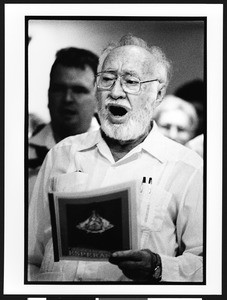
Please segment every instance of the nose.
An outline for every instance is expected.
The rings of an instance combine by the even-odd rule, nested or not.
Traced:
[[[124,98],[126,95],[126,94],[123,89],[121,82],[120,77],[118,77],[113,86],[110,92],[110,96],[114,99]]]
[[[65,91],[65,100],[66,102],[70,102],[74,100],[73,93],[71,88],[67,88]]]

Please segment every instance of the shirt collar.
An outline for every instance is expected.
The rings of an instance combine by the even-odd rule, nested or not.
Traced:
[[[143,149],[151,155],[158,159],[160,161],[164,163],[168,158],[166,151],[165,142],[166,144],[166,138],[159,132],[158,127],[154,121],[153,123],[153,127],[151,131],[144,141],[139,145],[131,151],[134,151],[137,147],[137,151],[141,151],[141,149]],[[97,145],[99,148],[103,149],[103,147],[107,148],[107,146],[101,135],[101,131],[99,130],[93,134],[89,135],[90,136],[84,135],[83,141],[82,139],[80,145],[77,149],[80,151],[86,150],[93,147]]]
[[[94,147],[95,146],[100,142],[101,142],[102,138],[101,136],[100,129],[99,130],[83,133],[85,134],[78,135],[79,140],[79,144],[77,140],[75,143],[75,146],[77,151],[82,151],[87,150]]]
[[[38,146],[43,146],[49,149],[51,149],[54,145],[55,147],[56,142],[54,138],[52,127],[50,122],[49,124],[45,125],[43,129],[42,127],[42,130],[32,137],[30,138],[29,143],[30,144]],[[100,127],[95,117],[93,117],[91,121],[91,124],[88,130],[88,132],[96,131]]]
[[[166,146],[166,138],[161,134],[155,121],[153,121],[153,127],[151,131],[144,141],[140,145],[142,149],[143,149],[151,155],[155,157],[160,161],[163,163],[167,161],[168,159],[168,154],[165,144]]]

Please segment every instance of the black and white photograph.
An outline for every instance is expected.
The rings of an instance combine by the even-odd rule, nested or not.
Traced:
[[[61,30],[65,33],[69,46],[57,50],[54,61],[50,69],[47,106],[50,114],[50,123],[37,125],[28,142],[28,188],[29,192],[28,255],[28,281],[119,281],[151,283],[157,284],[161,281],[168,282],[205,283],[206,270],[203,266],[203,252],[204,234],[206,230],[204,219],[205,196],[203,192],[203,143],[206,132],[206,107],[205,44],[206,18],[127,18],[122,17],[78,20],[35,18],[27,17],[28,58],[28,114],[33,98],[33,85],[40,69],[40,63],[34,55],[34,44],[42,31],[57,30],[56,43],[61,40]],[[125,183],[130,180],[140,182],[144,190],[137,197],[137,215],[140,237],[138,246],[135,250],[118,248],[119,243],[117,236],[113,235],[115,226],[110,218],[96,208],[88,207],[89,199],[85,200],[87,210],[83,207],[72,207],[68,200],[67,207],[59,207],[59,219],[65,214],[65,221],[59,233],[58,244],[60,254],[53,259],[54,252],[51,239],[52,227],[49,221],[48,197],[46,190],[52,188],[59,191],[91,191],[104,185],[111,188],[114,184]],[[108,44],[101,55],[93,54],[98,50],[70,46],[70,37],[66,32],[71,32],[74,44],[79,43],[75,36],[79,27],[84,31],[83,40],[89,39],[90,29],[99,37],[101,44]],[[84,231],[91,219],[103,218],[113,228],[98,236]],[[103,250],[113,249],[112,253],[104,252],[108,262],[91,262],[92,252],[87,249],[97,248],[96,242],[101,245]],[[188,80],[182,78],[176,73],[174,77],[173,65],[183,64],[187,70],[184,75]],[[181,35],[185,36],[180,50],[175,46],[168,47],[170,35],[174,36],[177,44]],[[105,210],[116,214],[121,221],[121,215],[110,202]],[[152,31],[164,37],[162,43],[154,40]],[[72,262],[68,265],[67,258],[81,257],[74,267]],[[175,86],[167,90],[172,78],[175,78]],[[41,56],[40,44],[37,44],[36,53]],[[195,137],[197,148],[190,151]],[[99,128],[91,128],[95,120]],[[100,32],[106,32],[106,39]],[[50,45],[52,37],[46,41]],[[77,226],[76,231],[72,231],[73,226]],[[40,249],[45,249],[41,256]],[[36,97],[41,98],[36,91]],[[146,189],[152,188],[152,193]],[[59,261],[59,256],[65,259]]]
[[[4,292],[33,295],[135,295],[197,295],[221,293],[222,244],[222,183],[221,178],[222,162],[213,158],[222,156],[222,55],[223,5],[175,4],[75,4],[31,4],[23,5],[9,4],[5,5],[6,49],[6,131],[10,137],[10,112],[17,123],[19,143],[15,157],[7,160],[5,215],[5,231],[8,237],[4,246],[8,249],[4,253]],[[17,54],[21,59],[17,61],[10,56],[13,50],[11,43],[12,37],[23,37]],[[19,75],[18,90],[9,86],[12,67]],[[9,174],[13,174],[12,167],[16,170],[18,180],[13,188],[9,184]],[[18,253],[14,256],[12,250],[15,236],[20,237]],[[8,101],[14,91],[18,96],[12,111]],[[12,28],[13,18],[19,23],[16,35]],[[19,265],[16,273],[10,277],[15,260]],[[13,142],[9,139],[6,144],[6,151]],[[9,283],[14,280],[14,287]]]
[[[48,105],[51,121],[47,124],[37,126],[28,141],[28,188],[29,192],[28,253],[28,281],[120,281],[151,283],[168,282],[205,283],[205,270],[203,266],[203,249],[205,226],[204,222],[203,169],[203,143],[206,127],[204,123],[206,119],[205,43],[206,22],[205,18],[143,18],[128,18],[80,20],[51,20],[34,19],[27,17],[29,48],[36,36],[33,27],[48,30],[50,26],[58,29],[57,41],[60,40],[60,28],[68,28],[65,33],[75,30],[80,26],[85,30],[84,41],[88,35],[87,31],[91,28],[100,35],[101,29],[113,34],[101,42],[108,44],[99,57],[90,50],[74,47],[64,47],[56,52],[56,58],[50,70],[50,79],[48,91]],[[89,206],[86,211],[81,207],[71,207],[69,201],[65,210],[65,226],[61,226],[67,234],[60,231],[60,256],[65,258],[64,262],[56,258],[53,263],[53,248],[51,239],[52,227],[49,221],[48,196],[46,192],[50,186],[59,191],[84,191],[125,182],[132,180],[140,182],[144,189],[138,197],[137,215],[140,237],[137,249],[118,249],[119,242],[112,228],[99,236],[84,231],[87,224],[91,226],[91,219],[103,218],[112,227],[116,225],[96,208]],[[168,28],[174,34],[182,30],[196,32],[191,39],[190,53],[181,54],[183,59],[191,60],[193,54],[197,70],[193,68],[192,80],[178,86],[175,92],[166,91],[173,75],[173,54],[170,60],[162,48],[168,49],[170,34],[166,35]],[[106,262],[90,262],[91,252],[87,250],[97,248],[97,243],[103,246],[102,250],[114,249]],[[32,50],[28,54],[28,80],[28,99],[32,100],[33,67]],[[165,35],[168,40],[161,45],[154,41],[146,41],[146,37],[152,28]],[[198,141],[198,151],[190,151],[190,144],[195,137]],[[116,213],[121,220],[121,215],[110,202],[105,209]],[[82,258],[74,265],[66,260],[68,256]],[[95,118],[100,128],[94,130],[90,127]],[[142,25],[146,34],[137,33]],[[189,42],[186,38],[185,45],[180,45],[184,50]],[[56,145],[48,152],[51,141]],[[63,211],[63,204],[59,209],[59,218]],[[72,231],[73,226],[77,226],[77,232]],[[42,164],[40,166],[34,165],[34,161]],[[111,41],[117,35],[118,41]],[[152,192],[145,189],[152,187]],[[79,251],[86,248],[86,253]],[[46,148],[46,155],[42,155]],[[77,224],[72,223],[77,219]],[[45,250],[41,255],[41,249]]]

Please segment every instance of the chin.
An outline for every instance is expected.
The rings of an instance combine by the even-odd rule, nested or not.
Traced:
[[[138,138],[142,135],[149,131],[151,119],[146,118],[146,119],[135,120],[131,117],[126,123],[118,124],[114,124],[109,121],[108,118],[100,116],[101,126],[102,129],[106,135],[117,140],[123,141],[134,140]]]

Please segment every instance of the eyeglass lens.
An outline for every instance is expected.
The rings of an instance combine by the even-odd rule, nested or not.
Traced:
[[[130,75],[121,75],[123,76],[119,76],[121,81],[122,87],[125,91],[125,92],[129,91],[130,92],[138,92],[140,89],[140,81],[136,78]],[[112,88],[118,78],[116,75],[109,73],[101,73],[103,74],[99,74],[98,85],[98,87],[105,89],[109,89]]]

